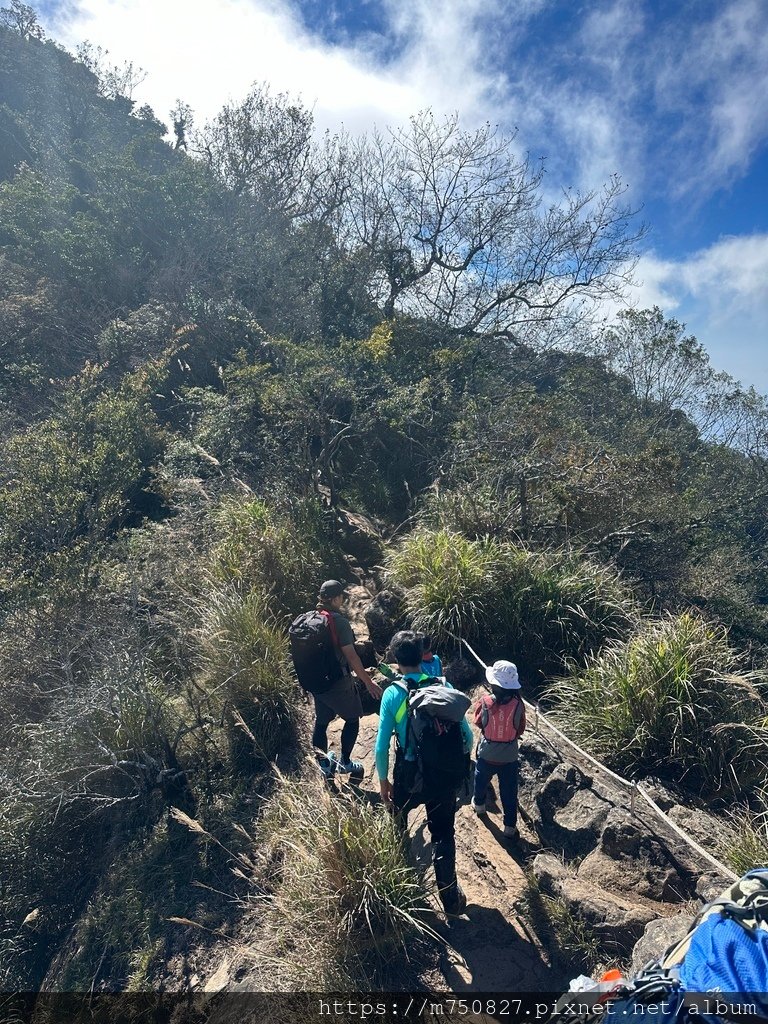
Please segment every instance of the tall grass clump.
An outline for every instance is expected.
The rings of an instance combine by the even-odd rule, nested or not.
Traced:
[[[446,530],[432,531],[421,529],[408,536],[388,557],[387,568],[389,580],[406,590],[405,606],[414,628],[430,633],[438,644],[453,645],[457,638],[476,639],[484,635],[500,592],[503,547],[490,540],[470,540],[457,533]]]
[[[600,654],[589,658],[586,668],[554,683],[547,692],[554,706],[554,714],[571,736],[618,768],[635,774],[649,771],[678,780],[710,797],[726,797],[749,791],[763,780],[768,766],[768,730],[765,726],[767,705],[752,675],[735,672],[735,655],[729,646],[725,629],[708,623],[693,614],[685,613],[675,617],[645,621],[627,641],[610,643]]]
[[[330,575],[338,560],[320,507],[312,501],[294,502],[286,509],[276,508],[259,499],[224,501],[213,515],[214,528],[219,539],[213,546],[211,572],[219,583],[235,586],[246,593],[259,590],[271,595],[273,612],[292,616],[312,605],[316,597],[319,584]]]
[[[718,855],[727,864],[740,876],[751,869],[768,865],[768,795],[764,790],[760,792],[756,807],[742,805],[732,809],[727,812]]]
[[[570,661],[580,663],[609,639],[624,637],[638,618],[637,604],[631,591],[614,569],[600,564],[582,554],[563,551],[538,552],[511,544],[504,546],[500,585],[491,630],[494,642],[501,650],[510,650],[521,666],[545,672],[561,669]]]
[[[223,704],[229,725],[233,758],[236,763],[248,762],[254,754],[258,761],[271,762],[283,748],[294,741],[297,710],[297,688],[289,673],[287,636],[274,615],[269,598],[260,592],[244,594],[233,588],[211,592],[204,608],[200,636],[204,675],[208,690]]]
[[[563,552],[539,552],[485,538],[472,540],[446,529],[432,531],[421,528],[410,535],[389,555],[387,569],[389,580],[406,591],[405,604],[413,627],[431,633],[439,644],[452,646],[458,637],[481,643],[489,655],[512,657],[528,672],[544,672],[553,667],[562,668],[569,659],[581,661],[608,639],[625,635],[638,615],[635,598],[616,572],[580,555]]]
[[[273,990],[345,991],[393,985],[401,988],[434,936],[427,923],[427,897],[414,868],[408,864],[404,843],[391,815],[354,797],[344,799],[332,795],[312,780],[282,780],[277,793],[265,811],[260,827],[258,852],[275,887],[262,933],[269,936],[269,948],[260,952],[269,968],[269,987]]]

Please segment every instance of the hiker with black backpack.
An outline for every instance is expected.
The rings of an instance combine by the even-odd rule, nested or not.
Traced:
[[[421,672],[422,638],[414,631],[399,631],[390,643],[390,655],[397,664],[400,676],[383,693],[375,752],[382,799],[405,830],[409,811],[424,803],[433,847],[433,862],[440,899],[447,914],[460,915],[466,906],[466,898],[456,877],[455,823],[456,796],[468,773],[473,734],[465,715],[470,705],[470,699],[441,678],[430,677]],[[390,744],[393,733],[396,738],[396,755],[392,783],[389,779]]]
[[[362,705],[352,674],[362,682],[373,698],[380,699],[382,691],[363,666],[356,650],[354,633],[348,619],[341,613],[347,595],[344,583],[329,579],[321,585],[316,609],[298,616],[289,629],[292,656],[299,683],[314,698],[315,720],[312,741],[321,770],[326,778],[332,779],[337,772],[347,774],[356,781],[363,779],[364,769],[362,763],[352,759],[352,751],[358,736]],[[345,722],[341,734],[341,758],[328,749],[327,728],[337,715]]]
[[[520,837],[517,827],[518,796],[519,740],[526,728],[525,704],[519,695],[520,685],[516,666],[510,661],[498,661],[486,669],[486,677],[491,691],[476,702],[473,709],[474,723],[480,728],[482,735],[477,749],[473,791],[471,806],[477,815],[486,815],[486,794],[491,778],[498,776],[499,791],[503,810],[504,836],[512,841]]]

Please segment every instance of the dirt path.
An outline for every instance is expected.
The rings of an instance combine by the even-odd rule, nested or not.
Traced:
[[[523,868],[523,851],[528,858],[538,849],[536,836],[520,822],[523,843],[518,849],[504,841],[500,809],[489,800],[489,815],[481,819],[471,810],[467,795],[462,794],[456,819],[457,873],[469,901],[464,917],[445,922],[439,926],[448,943],[442,966],[447,987],[454,992],[480,991],[485,992],[560,991],[567,981],[562,973],[551,966],[548,954],[523,913],[527,883]],[[375,801],[379,795],[373,754],[379,716],[374,715],[363,718],[354,756],[363,762],[366,772],[362,788]],[[428,833],[423,808],[410,816],[409,826],[414,856],[430,887],[434,886]],[[353,587],[349,603],[350,617],[358,640],[367,639],[367,632],[361,612],[372,597],[363,587]],[[329,730],[329,742],[337,751],[341,722],[334,722]],[[439,902],[433,894],[433,906],[439,912]]]

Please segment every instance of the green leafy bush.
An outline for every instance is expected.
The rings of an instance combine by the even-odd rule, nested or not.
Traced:
[[[735,655],[729,647],[725,628],[709,624],[690,613],[644,622],[628,640],[610,642],[601,653],[589,659],[586,668],[554,683],[548,692],[556,717],[574,738],[619,769],[635,773],[647,771],[669,776],[710,796],[727,796],[747,791],[763,780],[768,766],[768,730],[765,726],[767,706],[753,676],[734,671]]]
[[[10,592],[23,593],[54,577],[88,588],[94,546],[118,525],[129,504],[129,495],[161,448],[163,440],[148,402],[156,373],[151,367],[125,378],[116,390],[105,385],[100,367],[91,366],[67,384],[58,411],[49,418],[11,436],[0,451],[0,585]]]

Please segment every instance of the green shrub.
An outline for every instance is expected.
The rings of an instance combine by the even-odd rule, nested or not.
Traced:
[[[212,569],[215,579],[226,584],[232,584],[245,593],[259,591],[270,594],[273,612],[293,616],[314,605],[319,585],[330,573],[330,568],[336,560],[320,507],[312,501],[295,502],[286,510],[279,510],[259,499],[243,501],[230,500],[223,503],[214,515],[214,524],[221,538],[214,547]]]
[[[279,863],[277,882],[266,923],[272,949],[266,954],[272,990],[347,991],[366,985],[376,987],[405,970],[407,960],[418,961],[419,944],[432,935],[426,923],[426,896],[415,870],[409,865],[400,833],[391,815],[358,799],[335,797],[313,780],[283,780],[260,825],[258,854],[269,868],[269,881],[275,882],[275,862]]]
[[[599,654],[590,658],[586,668],[556,682],[548,690],[555,716],[574,738],[619,769],[635,773],[645,771],[669,775],[712,796],[724,796],[748,790],[761,781],[768,766],[768,731],[765,727],[766,704],[751,675],[734,673],[735,654],[728,646],[726,630],[687,613],[658,620],[648,620],[625,642],[612,642]]]
[[[50,945],[59,939],[90,892],[99,872],[132,830],[155,818],[160,800],[158,781],[164,768],[172,767],[174,742],[182,727],[174,697],[148,668],[141,652],[131,652],[128,637],[115,635],[112,645],[105,639],[99,661],[92,653],[88,666],[62,685],[65,695],[50,705],[37,722],[18,721],[0,758],[0,923],[0,988],[35,988]],[[31,911],[37,911],[36,940],[31,946],[19,941],[27,937],[22,922]]]
[[[276,622],[268,597],[256,591],[245,595],[234,589],[213,592],[207,600],[200,632],[203,661],[208,688],[222,704],[229,721],[233,760],[241,766],[255,756],[258,761],[273,761],[280,751],[295,738],[298,689],[288,670],[287,634]]]
[[[387,568],[390,580],[406,590],[406,608],[414,628],[430,633],[438,645],[452,645],[458,637],[471,640],[486,636],[495,601],[499,598],[504,551],[500,545],[488,540],[471,541],[458,534],[445,530],[432,531],[418,530],[407,537],[388,557]]]
[[[437,644],[451,646],[460,638],[477,641],[495,655],[513,656],[520,666],[530,671],[542,671],[572,659],[580,660],[609,638],[624,634],[637,612],[632,594],[615,572],[579,555],[562,552],[541,553],[484,538],[472,540],[452,531],[419,529],[407,537],[389,556],[387,570],[390,581],[406,590],[406,605],[413,627],[435,635]]]

